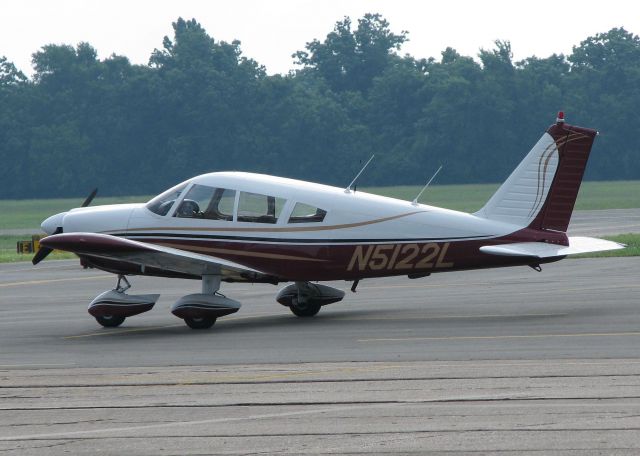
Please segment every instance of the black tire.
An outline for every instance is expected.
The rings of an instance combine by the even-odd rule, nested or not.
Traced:
[[[216,318],[198,317],[200,318],[192,318],[187,317],[184,320],[187,325],[192,329],[208,329],[212,327],[216,321]]]
[[[312,317],[316,315],[320,311],[321,305],[317,304],[308,303],[303,306],[297,305],[297,299],[294,299],[290,308],[291,312],[295,315],[299,317]]]
[[[108,315],[103,316],[96,316],[95,318],[98,323],[104,327],[118,327],[124,322],[126,317],[122,316]]]

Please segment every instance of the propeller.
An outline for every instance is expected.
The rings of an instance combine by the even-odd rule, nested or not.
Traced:
[[[51,253],[53,249],[43,246],[41,246],[34,256],[32,260],[32,264],[35,265],[37,264],[44,259]],[[63,232],[62,227],[58,227],[52,234],[52,235],[59,234]]]
[[[98,191],[98,188],[95,188],[89,195],[85,200],[80,207],[85,207],[89,206],[95,197]]]
[[[32,260],[32,264],[35,265],[37,264],[47,257],[53,250],[53,249],[47,247],[41,246],[34,256]],[[80,207],[85,207],[89,206],[97,194],[98,188],[95,188],[88,196],[85,200]],[[63,232],[62,226],[58,226],[50,235],[54,235],[59,234]]]

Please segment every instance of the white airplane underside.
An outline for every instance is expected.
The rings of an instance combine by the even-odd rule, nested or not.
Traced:
[[[540,264],[563,259],[566,255],[623,248],[621,244],[599,239],[567,236],[566,232],[596,131],[566,124],[562,116],[552,125],[482,209],[470,214],[307,182],[257,174],[234,172],[210,173],[194,177],[170,189],[146,203],[88,207],[93,195],[79,208],[55,215],[42,222],[42,228],[49,236],[41,241],[42,248],[34,258],[34,264],[42,260],[53,248],[77,253],[84,264],[118,274],[118,286],[100,295],[89,305],[89,312],[104,326],[119,326],[126,317],[151,310],[159,295],[131,295],[124,292],[130,287],[125,276],[140,275],[202,279],[202,292],[182,297],[171,310],[193,328],[209,328],[217,318],[237,311],[241,304],[218,293],[221,282],[294,282],[278,292],[277,301],[299,316],[314,316],[324,305],[342,300],[343,291],[313,282],[333,280],[353,280],[353,292],[360,279],[397,275],[419,278],[438,272],[518,265],[528,265],[539,270]]]

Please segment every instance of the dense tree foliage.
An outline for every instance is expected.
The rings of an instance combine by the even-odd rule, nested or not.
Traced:
[[[44,46],[33,55],[34,77],[28,78],[4,57],[0,64],[0,198],[15,198],[82,195],[99,185],[102,194],[150,194],[193,175],[218,170],[245,170],[346,185],[365,160],[375,153],[377,157],[359,183],[368,185],[419,184],[441,164],[445,165],[438,182],[497,182],[503,180],[553,119],[558,108],[566,111],[571,122],[601,130],[587,175],[592,179],[640,179],[640,152],[640,38],[621,28],[586,38],[568,56],[532,57],[514,63],[510,43],[497,40],[493,49],[481,49],[476,60],[447,47],[439,58],[419,59],[398,53],[408,33],[395,34],[381,15],[367,14],[354,25],[348,17],[338,22],[324,40],[314,40],[293,56],[298,69],[286,75],[268,76],[260,64],[242,54],[240,42],[215,41],[195,20],[176,20],[173,37],[164,37],[161,49],[154,50],[147,65],[132,65],[126,57],[114,55],[101,61],[90,44]]]

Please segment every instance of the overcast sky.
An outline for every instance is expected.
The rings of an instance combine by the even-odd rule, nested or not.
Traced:
[[[510,40],[516,61],[532,55],[545,57],[555,52],[570,53],[572,47],[588,36],[622,26],[635,34],[640,33],[640,4],[633,1],[603,0],[562,1],[470,0],[426,1],[412,0],[237,0],[233,1],[155,0],[25,0],[1,2],[0,10],[0,56],[5,56],[27,74],[31,74],[31,54],[48,43],[75,45],[84,40],[97,48],[100,59],[115,53],[126,56],[134,63],[147,63],[153,48],[161,48],[164,35],[172,36],[171,23],[179,17],[197,19],[214,39],[229,41],[239,38],[244,55],[253,58],[266,67],[269,74],[286,72],[294,67],[291,54],[304,48],[305,43],[315,38],[323,39],[337,20],[349,15],[354,21],[368,12],[379,12],[389,21],[394,32],[408,31],[410,40],[401,50],[419,58],[432,56],[438,58],[445,47],[451,46],[464,55],[476,56],[479,48],[492,48],[495,39]]]

